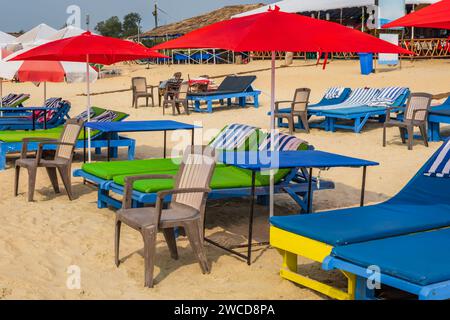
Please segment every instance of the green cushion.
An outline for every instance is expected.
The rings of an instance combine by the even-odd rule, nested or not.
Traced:
[[[50,129],[30,131],[20,130],[10,131],[12,130],[0,131],[0,141],[11,143],[12,142],[21,142],[25,138],[38,138],[55,139],[55,140],[59,139],[62,131],[63,131],[64,125],[62,125],[57,127]],[[121,112],[113,111],[118,115],[114,122],[121,121],[129,115]],[[107,110],[96,107],[92,107],[96,116]],[[95,136],[100,132],[93,130],[90,135]],[[79,140],[83,140],[83,132],[80,132]]]
[[[82,166],[82,170],[90,174],[105,180],[112,180],[115,176],[122,175],[133,175],[157,173],[164,171],[178,171],[181,158],[176,158],[172,159],[168,158],[169,159],[146,159],[142,160],[120,161],[106,162],[86,163]],[[221,167],[226,166],[223,164],[217,164],[216,167]]]
[[[220,189],[251,187],[251,171],[229,166],[225,167],[216,167],[211,182],[210,187],[215,190]],[[144,180],[136,181],[133,186],[134,190],[144,193],[154,193],[163,190],[169,190],[174,188],[174,179],[153,179],[151,180]],[[257,173],[255,182],[257,187],[262,186],[268,186],[271,178],[267,175],[263,175]],[[280,170],[275,176],[275,183],[277,183],[288,174],[291,170]],[[124,186],[125,182],[124,182],[127,175],[114,176],[113,180],[116,184]],[[178,171],[168,171],[164,172],[157,172],[157,174],[167,174],[176,175]]]

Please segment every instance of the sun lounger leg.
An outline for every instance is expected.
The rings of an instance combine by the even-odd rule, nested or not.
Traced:
[[[100,147],[96,147],[95,150],[95,154],[97,155],[101,155],[102,150],[101,149]]]
[[[254,95],[254,107],[257,108],[259,107],[259,97],[258,95]]]
[[[207,109],[208,113],[212,113],[213,112],[212,107],[212,100],[208,100],[207,103]]]
[[[195,99],[194,105],[195,111],[199,112],[201,111],[200,108],[200,101],[196,100]]]
[[[136,145],[135,144],[135,140],[132,140],[128,148],[128,160],[134,160],[135,156],[135,149]]]
[[[229,108],[232,104],[232,102],[231,98],[228,98],[227,101],[227,105]]]
[[[0,170],[5,170],[6,166],[6,156],[7,154],[6,145],[2,143],[0,145]]]
[[[353,276],[356,277],[355,282],[356,280],[355,286],[356,284],[355,293],[355,300],[372,300],[375,298],[375,294],[374,290],[369,289],[368,286],[368,280],[365,278],[358,276]]]

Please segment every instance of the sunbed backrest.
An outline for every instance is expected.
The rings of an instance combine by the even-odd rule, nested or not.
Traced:
[[[231,124],[224,128],[213,140],[209,145],[211,148],[225,150],[234,150],[242,147],[252,134],[256,132],[258,128],[250,126],[241,124]]]
[[[277,151],[295,151],[299,150],[302,145],[308,146],[308,142],[305,141],[294,136],[290,135],[283,134],[278,132],[274,134],[273,139],[273,148],[272,147],[272,137],[269,133],[262,142],[259,147],[259,151],[268,151],[272,150]]]
[[[212,151],[205,151],[200,147],[190,147],[186,153],[180,166],[180,169],[175,188],[177,189],[196,188],[209,188],[211,179],[215,165],[215,159]],[[190,193],[186,193],[178,194],[173,197],[172,203],[177,203],[189,206],[201,212],[201,208],[205,201],[206,193],[192,192]]]
[[[63,159],[68,160],[72,158],[74,148],[81,130],[83,126],[83,121],[77,120],[68,120],[65,125],[59,141],[61,143],[57,149],[55,159]]]
[[[429,110],[431,103],[432,99],[432,95],[424,93],[413,93],[409,98],[405,113],[405,120],[411,120],[422,121],[426,120],[427,112],[426,110]]]
[[[292,109],[293,112],[298,111],[306,111],[309,103],[309,96],[310,98],[311,89],[307,88],[298,88],[300,89],[296,89],[293,102]]]
[[[247,90],[256,79],[256,76],[227,76],[219,86],[218,91],[240,92],[243,92]]]
[[[349,97],[345,102],[345,104],[352,105],[365,105],[371,101],[379,95],[380,91],[379,89],[373,88],[359,88],[354,91],[353,91]]]

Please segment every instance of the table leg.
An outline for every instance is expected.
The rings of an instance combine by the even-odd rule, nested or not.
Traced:
[[[313,172],[313,168],[310,168],[309,172],[308,189],[307,209],[307,213],[311,213],[312,211],[312,186]]]
[[[107,161],[109,162],[111,158],[111,150],[110,146],[111,142],[111,134],[109,131],[107,134]]]
[[[194,129],[191,129],[191,145],[194,146],[195,142]]]
[[[86,163],[86,129],[84,125],[83,128],[83,163]]]
[[[255,203],[255,191],[256,187],[255,186],[256,172],[252,170],[252,182],[251,191],[250,212],[249,220],[248,239],[248,245],[247,264],[251,266],[251,252],[253,228],[254,213]]]
[[[365,166],[364,165],[363,170],[362,184],[361,193],[360,206],[362,207],[364,206],[365,196],[365,191],[366,179],[367,167]]]
[[[36,115],[34,111],[32,113],[32,130],[35,131],[36,127]]]
[[[167,132],[168,131],[164,130],[164,144],[163,142],[164,147],[162,148],[164,148],[163,155],[164,159],[166,158],[167,150]]]

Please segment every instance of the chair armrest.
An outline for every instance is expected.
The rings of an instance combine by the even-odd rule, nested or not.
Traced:
[[[292,104],[294,102],[290,100],[288,101],[289,100],[285,100],[283,101],[276,101],[275,103],[276,105],[288,103]]]
[[[207,194],[211,192],[211,188],[181,188],[179,189],[165,190],[157,192],[157,200],[155,206],[156,210],[160,216],[162,211],[164,200],[166,196],[172,195],[188,193],[203,193]]]
[[[416,109],[413,111],[413,115],[412,120],[415,121],[416,119],[415,120],[417,113],[421,112],[425,112],[425,116],[424,120],[425,122],[428,117],[429,111],[429,109]],[[419,121],[421,121],[420,119]]]
[[[122,207],[123,209],[127,209],[131,208],[133,187],[134,182],[141,180],[162,179],[174,179],[175,175],[173,175],[151,174],[147,175],[143,175],[129,176],[125,178],[124,194],[123,195]]]
[[[56,141],[48,141],[46,142],[40,142],[38,146],[38,149],[36,155],[36,162],[38,165],[42,157],[42,155],[43,149],[45,145],[50,145],[65,146],[69,146],[73,147],[76,145],[71,143],[67,143]]]
[[[28,144],[31,142],[39,142],[43,143],[46,142],[50,143],[51,142],[56,143],[57,141],[53,139],[45,138],[23,138],[22,141],[21,158],[24,159],[25,159],[28,152]]]
[[[391,113],[394,109],[398,109],[397,108],[391,107],[387,107],[386,110],[386,122],[391,120]]]

